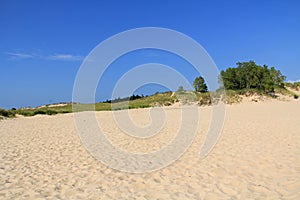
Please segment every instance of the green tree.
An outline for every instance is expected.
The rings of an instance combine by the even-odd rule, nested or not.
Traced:
[[[267,65],[259,66],[253,60],[248,62],[238,62],[236,68],[228,68],[224,71],[221,71],[221,77],[222,77],[225,89],[237,90],[248,89],[255,89],[266,92],[273,92],[275,87],[284,87],[284,81],[286,77],[278,70],[273,67],[269,69]]]
[[[196,77],[193,83],[193,86],[196,92],[200,92],[203,93],[208,91],[208,90],[207,86],[203,77],[199,76],[200,77]]]
[[[274,92],[274,83],[271,77],[270,70],[269,71],[268,66],[264,65],[262,69],[261,87],[261,91],[262,90],[266,92]]]
[[[225,71],[221,70],[221,75],[223,82],[225,88],[228,89],[235,90],[239,89],[240,83],[240,81],[238,77],[237,76],[236,68],[229,68]]]
[[[280,71],[275,69],[275,67],[271,67],[270,70],[270,75],[275,86],[282,87],[284,87],[284,81],[286,78]]]

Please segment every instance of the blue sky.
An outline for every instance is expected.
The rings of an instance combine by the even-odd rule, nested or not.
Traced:
[[[64,101],[71,101],[72,97],[73,84],[78,70],[83,60],[96,45],[115,34],[130,29],[142,27],[162,27],[179,31],[193,38],[205,48],[220,69],[235,66],[235,62],[253,60],[257,63],[274,66],[287,76],[287,80],[300,80],[300,38],[300,3],[296,0],[244,1],[232,0],[224,1],[144,0],[112,1],[114,0],[100,1],[29,1],[0,0],[0,92],[0,107],[5,108],[33,106]],[[131,67],[124,68],[112,67],[103,81],[103,85],[99,85],[96,96],[99,101],[110,97],[110,89],[109,85]],[[124,62],[127,63],[138,59],[140,62],[132,62],[131,66],[137,63],[166,61],[166,55],[162,54],[152,60],[145,54],[141,53],[130,61],[130,56]],[[189,81],[193,80],[196,75],[193,70],[185,66],[184,61],[178,60],[176,69],[184,74]],[[146,87],[139,92],[149,93],[153,92],[150,87]],[[175,58],[170,58],[170,63],[174,64]],[[125,63],[118,61],[120,67]]]

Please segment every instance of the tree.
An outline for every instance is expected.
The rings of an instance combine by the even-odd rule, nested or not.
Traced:
[[[253,60],[248,62],[238,62],[236,68],[228,68],[224,71],[221,71],[221,77],[222,77],[225,89],[237,90],[250,89],[255,89],[266,92],[274,92],[275,87],[284,87],[284,81],[286,77],[278,70],[273,67],[269,69],[267,65],[259,66]]]
[[[279,87],[284,87],[284,80],[287,78],[278,70],[277,70],[273,67],[271,67],[270,70],[270,75],[274,84],[275,85]]]
[[[241,82],[237,76],[237,72],[236,68],[229,68],[225,71],[221,70],[221,75],[223,82],[225,88],[227,89],[236,90],[240,88],[240,82]]]
[[[271,77],[270,70],[269,71],[268,66],[264,65],[262,70],[261,87],[260,86],[261,90],[262,90],[266,92],[274,92],[274,83]]]
[[[199,76],[200,77],[196,77],[193,83],[193,87],[194,87],[196,92],[199,92],[203,93],[208,91],[208,90],[207,86],[203,77]]]

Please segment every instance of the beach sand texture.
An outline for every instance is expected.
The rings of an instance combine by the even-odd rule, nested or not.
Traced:
[[[82,144],[77,133],[72,113],[53,116],[45,116],[23,117],[0,121],[0,199],[300,199],[300,100],[295,100],[290,102],[273,101],[262,103],[246,103],[226,106],[226,118],[221,136],[216,146],[205,159],[199,159],[199,152],[209,126],[211,111],[211,107],[203,107],[199,108],[200,121],[196,137],[191,146],[180,159],[167,167],[150,173],[134,174],[121,172],[111,169],[92,157]],[[108,138],[116,145],[130,152],[152,152],[158,150],[169,142],[176,132],[180,124],[180,108],[170,107],[165,109],[167,118],[164,127],[160,133],[146,140],[134,139],[124,134],[114,122],[110,111],[97,112],[97,118]],[[151,120],[149,116],[149,109],[130,110],[133,119],[141,126],[148,124]]]

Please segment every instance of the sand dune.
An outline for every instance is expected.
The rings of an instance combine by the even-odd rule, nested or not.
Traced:
[[[79,139],[72,114],[26,117],[0,121],[0,199],[118,199],[300,199],[300,101],[295,100],[290,102],[243,103],[226,107],[226,117],[224,127],[219,141],[211,153],[204,159],[199,159],[199,151],[209,125],[211,114],[211,107],[205,107],[199,108],[200,120],[196,138],[190,147],[180,159],[163,169],[148,173],[135,174],[116,171],[106,166],[94,158],[84,147]],[[129,152],[140,152],[145,153],[155,151],[166,145],[176,132],[180,123],[180,109],[171,107],[166,109],[166,119],[165,124],[160,133],[146,140],[133,139],[123,133],[114,122],[111,112],[97,112],[97,118],[102,128],[112,143]],[[151,122],[149,115],[149,109],[130,110],[132,118],[139,126],[144,126]]]

